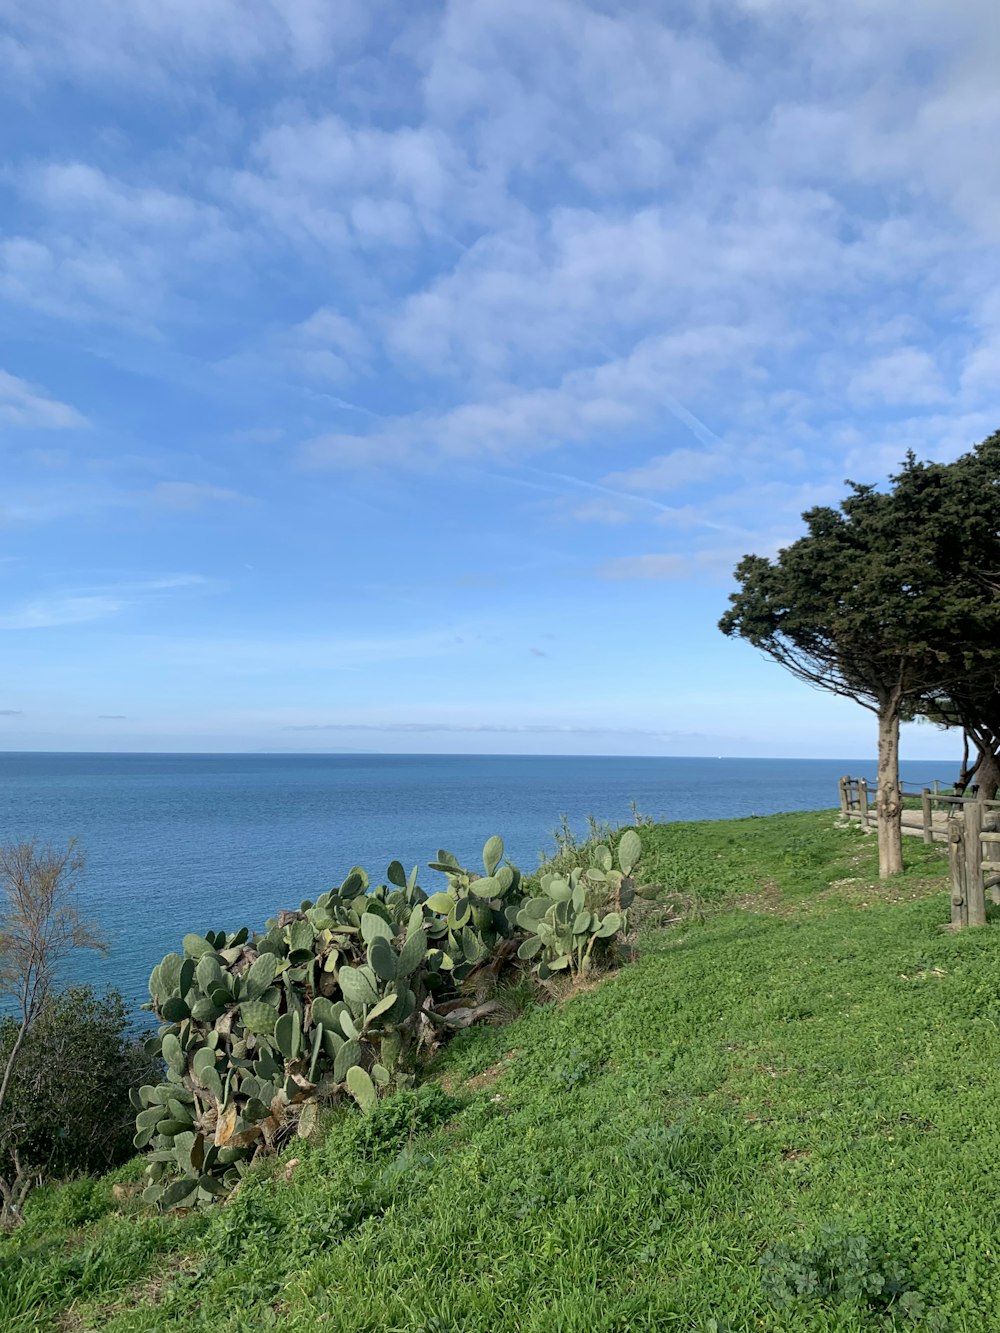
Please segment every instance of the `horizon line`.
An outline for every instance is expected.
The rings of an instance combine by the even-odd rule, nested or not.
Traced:
[[[341,758],[495,758],[506,759],[515,758],[618,759],[651,760],[676,759],[713,762],[877,762],[876,755],[869,758],[821,755],[722,755],[597,753],[567,752],[505,752],[366,750],[281,750],[256,748],[241,750],[125,750],[59,749],[0,750],[0,758],[29,756],[154,757],[279,757],[302,758],[332,757]],[[900,759],[899,763],[947,763],[953,761],[937,756],[912,756]]]

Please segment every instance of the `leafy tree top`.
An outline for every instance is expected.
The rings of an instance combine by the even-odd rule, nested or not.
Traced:
[[[803,514],[808,534],[780,551],[775,561],[753,555],[745,557],[734,572],[740,585],[719,625],[723,633],[747,639],[805,681],[851,698],[875,711],[949,693],[961,673],[981,673],[994,644],[1000,643],[1000,431],[951,464],[918,462],[912,451],[885,491],[848,481],[850,493],[837,508],[819,506]]]

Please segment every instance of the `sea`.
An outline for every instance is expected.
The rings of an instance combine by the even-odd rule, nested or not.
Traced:
[[[420,883],[435,887],[438,876],[425,867],[441,847],[478,870],[485,839],[498,832],[510,859],[525,870],[536,869],[563,818],[577,836],[586,836],[588,816],[612,824],[632,822],[635,811],[658,821],[721,819],[836,806],[839,775],[875,777],[872,760],[531,756],[0,753],[0,840],[62,845],[74,837],[87,862],[77,890],[81,907],[110,945],[106,958],[87,950],[65,965],[63,982],[118,987],[132,1006],[147,998],[151,967],[190,931],[260,929],[268,918],[341,882],[353,865],[362,865],[377,884],[393,858],[422,868]],[[953,780],[947,763],[908,761],[901,764],[903,780],[920,786]]]

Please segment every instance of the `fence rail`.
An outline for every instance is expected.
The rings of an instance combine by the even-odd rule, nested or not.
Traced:
[[[979,796],[965,796],[943,791],[937,782],[933,788],[900,784],[903,796],[920,797],[920,808],[903,809],[902,824],[904,833],[922,835],[924,842],[942,841],[947,843],[951,884],[951,922],[954,927],[985,925],[986,919],[986,894],[989,889],[993,903],[1000,904],[1000,800],[986,800]],[[874,829],[876,820],[872,803],[877,794],[874,785],[870,788],[866,779],[843,777],[839,783],[840,807],[843,818],[860,822],[863,828]]]

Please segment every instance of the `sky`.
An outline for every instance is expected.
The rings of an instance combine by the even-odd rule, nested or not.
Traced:
[[[391,751],[864,757],[874,752],[874,719],[857,705],[812,690],[716,628],[743,553],[772,554],[802,533],[801,511],[843,497],[845,479],[882,483],[908,451],[947,462],[1000,426],[1000,6],[989,0],[686,0],[454,0],[0,0],[0,750]],[[954,756],[957,738],[922,725],[904,736],[903,757]]]

